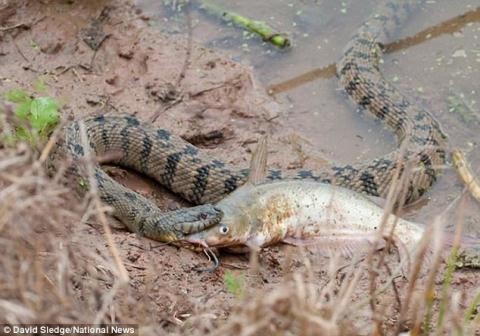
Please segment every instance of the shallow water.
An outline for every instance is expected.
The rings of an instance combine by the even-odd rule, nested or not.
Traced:
[[[184,35],[190,33],[194,41],[224,53],[233,59],[251,66],[255,76],[267,89],[300,75],[332,64],[340,58],[343,48],[356,29],[375,8],[375,1],[366,0],[358,1],[311,0],[307,1],[279,0],[261,1],[214,1],[216,5],[254,19],[265,21],[279,32],[285,33],[292,39],[292,48],[281,50],[243,32],[241,28],[232,26],[201,10],[195,1],[187,10],[175,1],[138,0],[136,5],[152,18],[151,23],[167,33]],[[426,38],[419,38],[415,45],[402,44],[401,49],[385,55],[382,68],[386,77],[415,102],[433,113],[448,135],[451,146],[463,149],[474,170],[480,174],[480,110],[479,105],[480,79],[480,28],[479,15],[474,16],[466,25],[459,19],[439,27]],[[366,114],[358,111],[356,107],[338,87],[337,79],[327,71],[320,77],[310,81],[291,83],[273,96],[283,105],[285,113],[279,116],[303,138],[308,140],[326,159],[338,162],[353,162],[381,155],[394,149],[397,144],[391,132]],[[398,38],[412,36],[421,31],[478,8],[480,1],[429,0],[404,25],[398,33]],[[405,216],[420,222],[429,222],[462,192],[462,185],[452,170],[448,169],[428,194],[428,198],[409,208]],[[480,206],[467,196],[464,206],[467,229],[470,234],[480,237]],[[452,29],[456,22],[458,30]],[[452,215],[451,223],[456,221]]]

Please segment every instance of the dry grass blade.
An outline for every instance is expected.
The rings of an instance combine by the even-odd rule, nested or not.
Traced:
[[[390,186],[383,214],[378,232],[377,241],[379,241],[385,237],[389,237],[387,244],[381,253],[377,263],[374,266],[374,256],[377,251],[377,246],[373,246],[367,255],[366,262],[368,266],[369,284],[369,302],[373,320],[374,328],[374,333],[380,333],[381,319],[376,310],[376,298],[378,294],[382,292],[377,290],[377,280],[381,266],[385,267],[390,274],[390,278],[387,284],[391,284],[397,298],[398,294],[394,280],[401,270],[406,261],[409,261],[410,257],[408,251],[405,249],[402,250],[405,260],[401,260],[401,265],[398,270],[392,273],[389,266],[385,262],[385,257],[388,250],[390,250],[390,245],[394,238],[395,229],[397,224],[397,217],[391,222],[393,212],[395,205],[403,205],[406,192],[406,186],[407,178],[411,172],[409,165],[405,163],[406,167],[402,172],[400,168],[403,164],[399,164],[399,168],[394,173]],[[397,160],[402,160],[406,149],[406,145],[408,141],[404,141],[400,147],[398,154]],[[399,299],[397,299],[400,310],[401,304]],[[399,240],[399,246],[402,246]]]
[[[414,260],[410,270],[409,279],[407,287],[407,292],[406,296],[403,301],[399,316],[397,327],[397,333],[399,333],[402,328],[403,323],[407,320],[407,315],[416,285],[421,273],[423,261],[425,256],[428,252],[430,241],[431,233],[433,229],[430,225],[426,230],[420,242],[419,242]]]
[[[0,162],[0,171],[3,171],[9,168],[9,167],[21,165],[27,163],[30,158],[29,158],[28,154],[24,153],[23,155],[10,157],[5,159]]]
[[[432,308],[434,299],[435,287],[434,281],[439,269],[442,258],[441,252],[443,251],[444,242],[443,233],[443,219],[438,216],[430,226],[432,227],[431,234],[431,242],[433,242],[433,247],[431,250],[427,250],[424,257],[429,263],[429,269],[426,282],[424,286],[424,301],[427,309],[424,320],[424,328],[428,334],[432,317]],[[413,329],[417,329],[421,326],[415,326],[414,324]]]
[[[447,261],[447,267],[445,272],[443,281],[442,286],[442,296],[441,300],[438,314],[437,327],[437,334],[440,335],[444,328],[444,320],[447,308],[449,301],[449,291],[451,284],[453,272],[454,271],[459,247],[463,230],[464,220],[464,204],[465,197],[462,197],[457,215],[456,227],[455,232],[453,243]]]
[[[129,279],[128,273],[122,261],[118,250],[113,239],[112,233],[105,214],[103,205],[98,195],[98,190],[94,174],[94,167],[91,159],[89,143],[88,141],[84,123],[79,122],[81,141],[85,150],[85,154],[88,159],[86,163],[87,170],[89,177],[90,194],[95,205],[96,213],[98,220],[102,224],[110,251],[117,267],[120,282],[123,286],[128,283]]]
[[[361,263],[358,268],[350,267],[349,273],[338,292],[339,302],[335,306],[335,308],[332,314],[332,321],[339,321],[347,312],[347,304],[350,302],[351,296],[360,279],[364,272],[365,264]],[[356,264],[355,261],[352,266]]]
[[[455,167],[460,178],[464,183],[470,193],[476,200],[480,202],[480,182],[473,172],[470,166],[467,162],[463,153],[459,150],[456,149],[452,151],[452,160]]]

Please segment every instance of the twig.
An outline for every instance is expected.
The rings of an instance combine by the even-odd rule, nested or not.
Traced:
[[[16,42],[15,39],[12,39],[12,42],[15,47],[17,51],[22,57],[26,62],[30,62],[30,60],[25,56]]]
[[[53,132],[50,136],[47,143],[43,149],[40,156],[38,160],[38,165],[43,165],[48,158],[48,157],[60,135],[64,127],[64,123],[60,123],[62,124],[56,126],[55,130]]]
[[[32,23],[19,23],[11,26],[5,27],[0,27],[0,31],[5,31],[12,30],[18,28],[30,29],[32,26],[46,18],[46,16],[44,16],[40,18],[31,22]]]
[[[201,8],[205,10],[208,13],[218,17],[227,22],[231,22],[240,27],[258,35],[266,42],[268,42],[280,48],[284,48],[290,46],[290,40],[283,34],[276,32],[264,22],[253,20],[236,13],[227,11],[211,3],[210,1],[205,0],[201,2]]]
[[[6,27],[0,27],[0,31],[5,31],[12,30],[18,28],[22,28],[29,29],[30,27],[30,25],[25,23],[20,23],[15,25]]]
[[[181,86],[181,84],[186,75],[186,72],[189,67],[190,63],[192,47],[192,22],[189,3],[187,4],[185,8],[185,18],[187,29],[187,44],[185,56],[181,71],[180,72],[176,82],[175,85],[177,87]]]
[[[110,34],[106,34],[108,35],[103,36],[101,40],[98,43],[98,47],[95,49],[89,64],[89,66],[92,70],[93,66],[93,63],[97,54],[98,51],[106,39],[110,37]]]
[[[452,152],[452,161],[457,172],[460,178],[466,186],[473,198],[480,202],[480,181],[476,177],[472,171],[470,166],[465,159],[464,154],[459,149],[454,149]]]
[[[168,103],[157,110],[154,115],[150,118],[150,123],[152,123],[156,122],[156,121],[160,115],[168,110],[174,106],[178,104],[183,101],[183,95],[180,96],[180,97],[169,103]]]
[[[136,269],[142,270],[146,270],[146,267],[141,266],[130,263],[125,263],[125,265]]]
[[[391,284],[392,282],[392,287],[394,291],[396,301],[399,308],[400,310],[402,306],[402,305],[399,292],[396,286],[395,281],[395,279],[399,276],[394,276],[391,270],[391,269],[387,263],[384,263],[384,267],[385,267],[390,278]]]

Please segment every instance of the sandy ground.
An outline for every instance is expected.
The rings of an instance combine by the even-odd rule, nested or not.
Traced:
[[[182,136],[208,152],[239,166],[246,166],[257,137],[266,133],[274,137],[269,152],[269,164],[279,168],[318,167],[326,163],[314,155],[305,156],[292,129],[279,115],[283,107],[266,95],[248,68],[184,38],[165,36],[149,26],[149,18],[127,1],[35,1],[3,2],[0,13],[0,26],[13,28],[0,31],[0,92],[16,87],[30,88],[39,78],[46,84],[48,94],[60,100],[65,121],[102,111],[130,113]],[[147,334],[161,331],[165,333],[205,334],[222,327],[228,318],[238,313],[246,303],[225,286],[225,273],[230,274],[248,285],[247,296],[251,300],[275,289],[301,274],[320,289],[329,281],[328,270],[330,258],[315,253],[283,246],[271,248],[261,253],[258,267],[250,268],[248,256],[221,254],[221,268],[212,273],[195,271],[195,267],[207,265],[206,258],[200,253],[161,244],[129,233],[116,220],[109,218],[115,242],[130,279],[128,286],[117,291],[114,285],[114,270],[107,247],[102,226],[94,217],[79,219],[85,210],[85,205],[72,195],[58,205],[74,214],[62,218],[55,236],[65,242],[71,257],[80,259],[87,271],[78,274],[69,292],[72,296],[66,304],[65,313],[50,317],[51,321],[90,321],[101,312],[102,321],[139,323]],[[187,204],[138,174],[116,168],[111,170],[113,176],[142,194],[156,200],[159,207],[166,210]],[[456,293],[459,306],[464,308],[480,285],[478,275],[468,270],[454,273],[451,291]],[[399,308],[394,290],[388,288],[375,302],[384,327],[395,325]],[[352,323],[363,333],[368,332],[371,312],[367,304],[361,307],[366,312],[341,320],[346,329]],[[361,300],[369,290],[369,281],[366,273],[361,278],[351,297],[352,303]],[[52,234],[40,226],[34,228],[32,239],[38,242]],[[81,316],[69,313],[76,305],[94,309]],[[395,285],[403,299],[406,279],[395,278]],[[336,285],[348,278],[349,273],[341,269],[336,274]],[[376,287],[389,282],[386,269],[379,271],[385,277],[377,281]],[[116,296],[109,301],[106,297],[114,288]],[[442,283],[440,274],[435,282],[439,287]],[[90,302],[92,296],[98,298],[96,305]],[[348,258],[339,265],[350,265]],[[29,321],[39,320],[40,313]],[[249,314],[261,314],[259,309]]]

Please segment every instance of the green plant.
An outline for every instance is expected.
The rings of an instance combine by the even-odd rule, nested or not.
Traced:
[[[237,275],[235,273],[228,271],[226,271],[223,277],[223,280],[226,288],[228,292],[234,295],[238,298],[240,298],[243,296],[245,279],[244,278],[243,274]]]
[[[14,114],[16,118],[15,131],[10,140],[23,140],[27,141],[32,145],[36,144],[39,140],[46,138],[59,120],[58,104],[52,97],[46,96],[34,97],[24,90],[19,88],[15,88],[6,92],[4,96],[5,100],[14,104]],[[36,86],[44,88],[43,82],[38,82]]]

